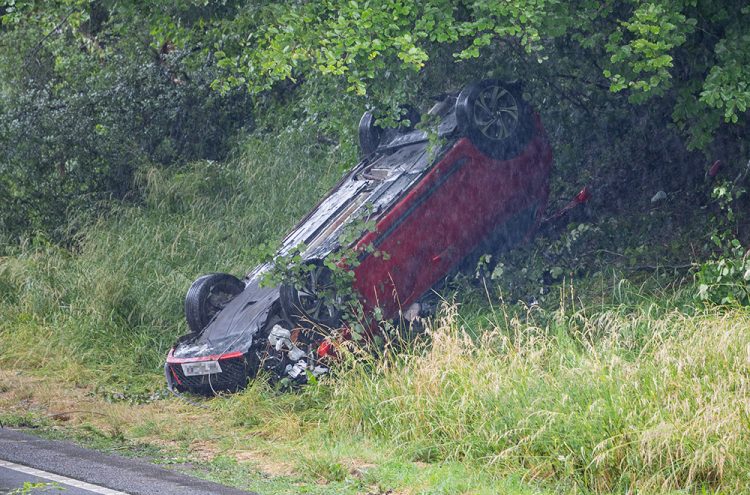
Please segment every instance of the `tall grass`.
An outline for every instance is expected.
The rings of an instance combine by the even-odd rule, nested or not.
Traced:
[[[335,381],[328,415],[332,431],[361,435],[387,445],[409,459],[426,462],[465,461],[502,475],[522,473],[523,478],[595,493],[664,493],[674,490],[719,490],[729,493],[750,493],[750,331],[750,314],[744,310],[700,312],[691,316],[673,309],[654,319],[654,305],[623,306],[593,312],[557,310],[542,328],[531,319],[510,317],[476,339],[461,324],[455,306],[450,306],[429,332],[429,345],[356,366]]]
[[[239,146],[233,158],[226,163],[196,162],[177,170],[145,169],[138,179],[146,199],[137,206],[115,205],[108,215],[83,230],[75,254],[57,246],[25,243],[11,256],[0,258],[0,331],[3,343],[0,349],[0,362],[17,366],[45,367],[51,363],[80,371],[82,365],[104,381],[131,381],[133,377],[158,371],[167,349],[186,328],[182,316],[182,298],[193,279],[204,273],[220,270],[242,276],[256,263],[254,248],[263,241],[276,242],[335,182],[344,167],[353,165],[351,148],[322,148],[311,131],[297,131],[275,135],[273,139],[253,138]]]

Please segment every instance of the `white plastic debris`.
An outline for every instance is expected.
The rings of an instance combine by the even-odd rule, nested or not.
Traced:
[[[321,366],[317,366],[313,369],[312,374],[315,377],[317,377],[327,373],[329,369],[327,367]]]
[[[295,345],[291,340],[291,332],[277,324],[271,330],[269,334],[268,341],[277,351],[288,350],[287,356],[292,361],[298,361],[305,357],[306,353]]]
[[[419,303],[415,302],[408,307],[403,313],[403,318],[407,321],[412,322],[416,320],[419,316],[421,310],[421,306]]]
[[[286,373],[292,378],[297,378],[301,374],[307,369],[307,365],[305,361],[301,360],[294,365],[287,365],[285,369]]]
[[[667,199],[667,195],[663,190],[659,190],[651,199],[651,203],[654,203]]]
[[[282,349],[287,343],[292,344],[291,339],[291,332],[277,324],[271,329],[269,334],[268,341],[277,351],[281,351]]]
[[[306,356],[305,352],[297,347],[293,344],[292,345],[292,346],[287,354],[288,358],[292,361],[298,361]]]

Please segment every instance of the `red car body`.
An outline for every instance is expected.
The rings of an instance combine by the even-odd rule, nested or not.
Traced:
[[[527,236],[542,217],[548,197],[548,180],[552,159],[552,154],[537,115],[535,136],[520,156],[504,161],[491,159],[476,149],[468,138],[460,138],[450,150],[411,191],[377,222],[377,228],[362,238],[357,245],[361,249],[369,244],[388,254],[388,258],[373,256],[366,257],[355,270],[356,276],[355,287],[365,303],[367,309],[382,308],[385,315],[392,316],[400,309],[410,305],[476,249],[478,240],[483,240],[520,221],[523,235]]]

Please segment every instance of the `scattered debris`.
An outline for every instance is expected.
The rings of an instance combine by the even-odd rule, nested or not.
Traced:
[[[581,191],[563,207],[549,217],[546,218],[542,221],[547,222],[557,219],[561,217],[567,212],[578,206],[587,202],[591,199],[592,195],[589,186],[585,186]]]
[[[288,350],[287,356],[291,361],[295,362],[299,361],[305,357],[306,353],[294,344],[291,339],[291,332],[277,324],[275,324],[271,331],[268,338],[269,344],[274,347],[276,351]]]
[[[210,274],[195,280],[185,299],[185,310],[192,332],[180,338],[168,355],[164,374],[169,388],[208,394],[221,390],[236,391],[263,370],[285,383],[300,384],[328,370],[329,361],[317,362],[334,353],[332,334],[341,331],[343,338],[346,326],[336,301],[345,299],[348,290],[357,295],[367,326],[401,317],[414,324],[426,309],[418,300],[489,238],[507,249],[534,234],[548,199],[552,152],[539,117],[523,99],[520,85],[487,79],[445,96],[431,115],[440,144],[436,149],[429,133],[412,125],[420,119],[408,117],[402,127],[386,130],[378,128],[370,111],[363,114],[358,131],[363,158],[286,237],[273,259],[252,269],[242,280],[228,274]],[[293,257],[292,274],[272,284],[264,284],[278,261]],[[352,274],[345,287],[336,287],[335,267]],[[573,200],[573,206],[586,202],[591,195],[585,187]],[[344,261],[349,255],[358,262],[349,268]],[[374,224],[370,229],[356,227],[361,222]],[[215,294],[232,296],[215,302]]]
[[[405,321],[412,322],[416,320],[419,316],[422,308],[420,303],[416,302],[408,307],[403,313],[403,318]]]

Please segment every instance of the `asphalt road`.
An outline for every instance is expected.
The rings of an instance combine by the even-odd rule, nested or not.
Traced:
[[[31,493],[79,495],[258,495],[249,492],[223,486],[164,469],[143,461],[104,454],[79,447],[68,442],[44,440],[15,430],[0,427],[0,495],[22,486],[24,482],[56,482],[64,491],[50,489]]]
[[[72,480],[68,483],[74,483],[75,485],[61,482],[58,476],[46,473],[43,474],[37,470],[32,470],[25,466],[0,461],[0,494],[7,494],[24,486],[24,483],[42,484],[38,488],[31,490],[31,494],[45,493],[48,495],[64,493],[66,495],[99,495],[102,490],[94,491],[90,491],[80,487],[87,486],[87,484]],[[54,480],[43,476],[52,476]],[[91,487],[96,490],[99,487]],[[31,473],[36,471],[36,475]]]

